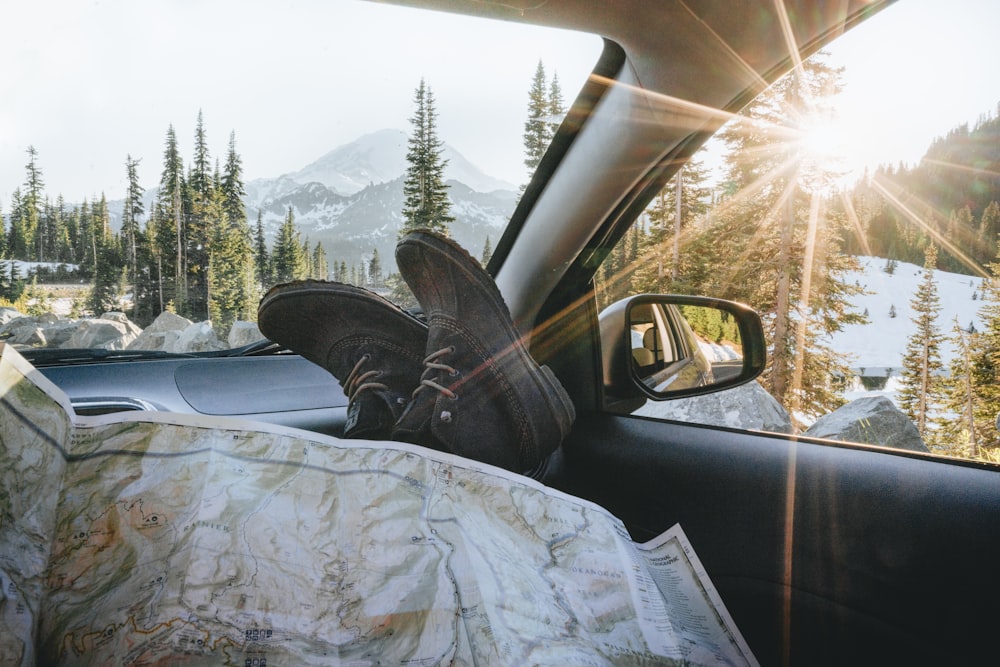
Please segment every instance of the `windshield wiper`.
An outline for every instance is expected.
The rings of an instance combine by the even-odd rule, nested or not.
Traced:
[[[156,350],[111,350],[96,348],[72,348],[66,349],[35,348],[19,350],[20,354],[35,367],[120,361],[183,358],[195,358],[202,355],[191,353],[173,353]]]
[[[266,356],[291,352],[285,347],[267,340],[260,340],[243,346],[226,350],[189,353],[178,353],[159,350],[111,350],[96,348],[31,348],[19,350],[20,354],[35,367],[96,363],[137,361],[162,359],[205,358],[254,356]]]

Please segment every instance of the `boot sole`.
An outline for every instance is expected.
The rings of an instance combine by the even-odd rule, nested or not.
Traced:
[[[376,310],[381,321],[388,317],[400,331],[408,331],[413,344],[405,346],[409,357],[418,361],[423,357],[427,331],[425,324],[382,297],[363,288],[329,281],[306,280],[287,283],[271,288],[261,301],[258,310],[258,327],[269,340],[284,346],[326,369],[329,351],[337,341],[351,337],[365,335],[365,327],[347,323],[358,319],[354,314],[359,309]]]

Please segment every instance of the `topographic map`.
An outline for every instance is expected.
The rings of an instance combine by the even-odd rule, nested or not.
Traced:
[[[523,477],[457,457],[395,442],[345,441],[279,427],[219,418],[136,412],[93,418],[73,417],[67,399],[9,347],[3,347],[0,370],[0,665],[151,665],[510,665],[514,664],[757,665],[678,526],[645,545],[633,544],[621,522],[599,506],[561,493]]]

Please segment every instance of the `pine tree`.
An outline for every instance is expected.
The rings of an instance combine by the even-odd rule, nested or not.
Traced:
[[[177,312],[186,312],[187,282],[186,257],[186,210],[188,189],[184,174],[183,160],[179,152],[175,130],[170,124],[167,131],[163,159],[163,166],[153,213],[152,247],[156,266],[160,311],[171,301]]]
[[[976,407],[978,396],[974,386],[974,374],[971,335],[960,327],[956,316],[953,321],[952,338],[956,353],[949,365],[949,372],[945,381],[945,398],[937,424],[938,435],[931,447],[946,454],[962,457],[977,458],[979,454],[979,445],[982,438],[976,424]]]
[[[25,167],[26,171],[25,189],[22,201],[22,210],[20,215],[24,229],[25,238],[28,244],[24,258],[42,261],[42,244],[38,242],[42,212],[42,206],[44,198],[42,173],[37,163],[38,154],[34,146],[29,146],[27,150],[29,161]]]
[[[973,408],[976,432],[981,447],[994,447],[998,445],[995,421],[1000,411],[1000,247],[995,260],[989,264],[990,277],[983,281],[979,317],[983,324],[983,330],[970,336],[970,353],[972,373]]]
[[[242,198],[246,194],[242,178],[241,160],[235,148],[235,135],[231,132],[224,172],[213,179],[212,200],[216,202],[211,219],[215,222],[210,246],[208,290],[209,298],[209,315],[216,329],[226,336],[236,319],[251,320],[255,319],[255,307],[259,293],[256,283],[257,275],[255,260],[255,249]]]
[[[443,158],[443,142],[438,138],[436,127],[437,118],[432,91],[422,78],[415,94],[416,111],[411,118],[412,131],[408,141],[408,149],[406,157],[408,164],[403,187],[404,196],[403,225],[400,231],[401,236],[413,230],[424,229],[447,235],[454,218],[450,212],[450,206],[443,174],[448,161]]]
[[[490,237],[491,236],[487,235],[484,244],[480,258],[480,262],[483,267],[487,266],[492,257],[493,251]]]
[[[123,205],[121,233],[123,239],[126,256],[127,279],[130,283],[134,283],[137,274],[138,266],[137,262],[140,231],[140,220],[144,213],[144,206],[142,198],[143,188],[139,185],[137,170],[139,161],[132,159],[131,155],[127,155],[126,162],[126,195]]]
[[[267,248],[262,212],[259,208],[254,236],[255,256],[255,261],[257,272],[257,280],[260,288],[265,289],[269,287],[272,283],[270,263],[271,262]]]
[[[763,315],[769,344],[768,365],[760,383],[794,415],[817,416],[838,407],[844,399],[831,389],[828,377],[849,372],[839,354],[825,342],[839,329],[862,318],[850,310],[850,299],[862,289],[844,282],[844,273],[856,263],[840,249],[848,218],[822,195],[838,175],[802,159],[801,145],[787,140],[793,128],[809,116],[831,114],[831,98],[840,89],[840,72],[815,57],[803,63],[802,69],[777,82],[740,113],[740,121],[728,124],[719,134],[728,147],[723,200],[697,230],[698,243],[693,245],[703,257],[702,278],[691,286],[701,292],[746,302]]]
[[[223,210],[230,225],[246,225],[247,215],[243,199],[246,195],[242,171],[242,159],[236,150],[235,137],[235,132],[230,133],[226,159],[221,184],[223,203]]]
[[[299,232],[295,225],[293,209],[290,205],[286,216],[280,228],[273,248],[272,257],[273,276],[276,283],[280,283],[305,278],[305,264]]]
[[[369,283],[374,288],[380,288],[384,286],[384,280],[381,261],[378,252],[377,248],[373,248],[372,256],[369,265]]]
[[[208,278],[210,245],[214,235],[214,226],[220,223],[222,213],[221,200],[216,197],[217,171],[213,173],[202,113],[199,109],[195,132],[193,161],[187,181],[187,190],[189,201],[189,210],[185,216],[184,235],[184,257],[186,293],[183,300],[178,306],[178,313],[190,318],[201,319],[209,317],[209,289]]]
[[[564,102],[557,74],[553,73],[549,88],[547,103],[547,110],[548,118],[546,119],[549,125],[549,143],[551,143],[551,139],[555,134],[562,120],[565,110]]]
[[[976,260],[982,264],[988,263],[992,256],[992,249],[996,239],[1000,233],[1000,204],[996,201],[991,201],[983,211],[980,220],[977,242],[977,247]]]
[[[708,174],[702,161],[692,158],[664,187],[647,210],[648,229],[641,237],[640,262],[632,277],[632,289],[639,292],[660,293],[695,293],[709,278],[705,273],[711,263],[705,261],[708,256],[694,225],[708,211],[709,191],[706,185]],[[680,206],[678,210],[678,182],[680,186]]]
[[[552,128],[548,121],[551,97],[547,96],[546,83],[546,75],[543,63],[539,60],[532,80],[528,95],[528,102],[527,119],[524,125],[523,141],[525,152],[524,164],[528,168],[529,174],[533,174],[537,168],[552,138]]]
[[[936,324],[936,320],[941,310],[934,274],[937,264],[937,248],[932,244],[926,248],[923,278],[910,303],[914,311],[913,323],[917,329],[908,339],[903,359],[902,382],[898,397],[899,406],[916,424],[922,438],[926,441],[931,439],[929,429],[936,406],[941,400],[942,387],[940,377],[943,367],[939,353],[943,338]]]
[[[95,316],[99,316],[105,312],[118,310],[121,287],[122,268],[124,264],[119,239],[111,235],[102,239],[97,248],[96,266],[93,285],[88,300],[88,306]]]
[[[313,269],[312,274],[315,279],[322,280],[329,280],[329,267],[327,255],[323,247],[321,242],[317,242],[312,255],[312,265]]]

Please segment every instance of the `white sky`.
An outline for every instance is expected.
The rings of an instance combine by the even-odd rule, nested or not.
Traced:
[[[7,212],[12,191],[24,182],[25,148],[34,144],[50,198],[61,193],[70,203],[105,192],[111,200],[123,196],[126,154],[141,159],[140,176],[144,188],[157,185],[167,127],[173,123],[185,162],[190,162],[195,120],[201,108],[213,157],[223,160],[230,130],[234,129],[247,180],[295,171],[334,148],[365,133],[388,127],[408,130],[414,89],[423,75],[434,90],[439,114],[439,135],[491,175],[517,184],[525,181],[521,140],[529,82],[539,59],[559,75],[566,103],[570,102],[599,55],[600,41],[594,37],[347,0],[145,0],[4,0],[0,12],[0,207]],[[867,164],[918,160],[932,138],[996,108],[1000,95],[1000,42],[992,33],[1000,23],[1000,3],[995,0],[956,0],[945,5],[937,0],[903,0],[829,47],[832,64],[847,66],[842,118],[852,137],[850,152]]]

